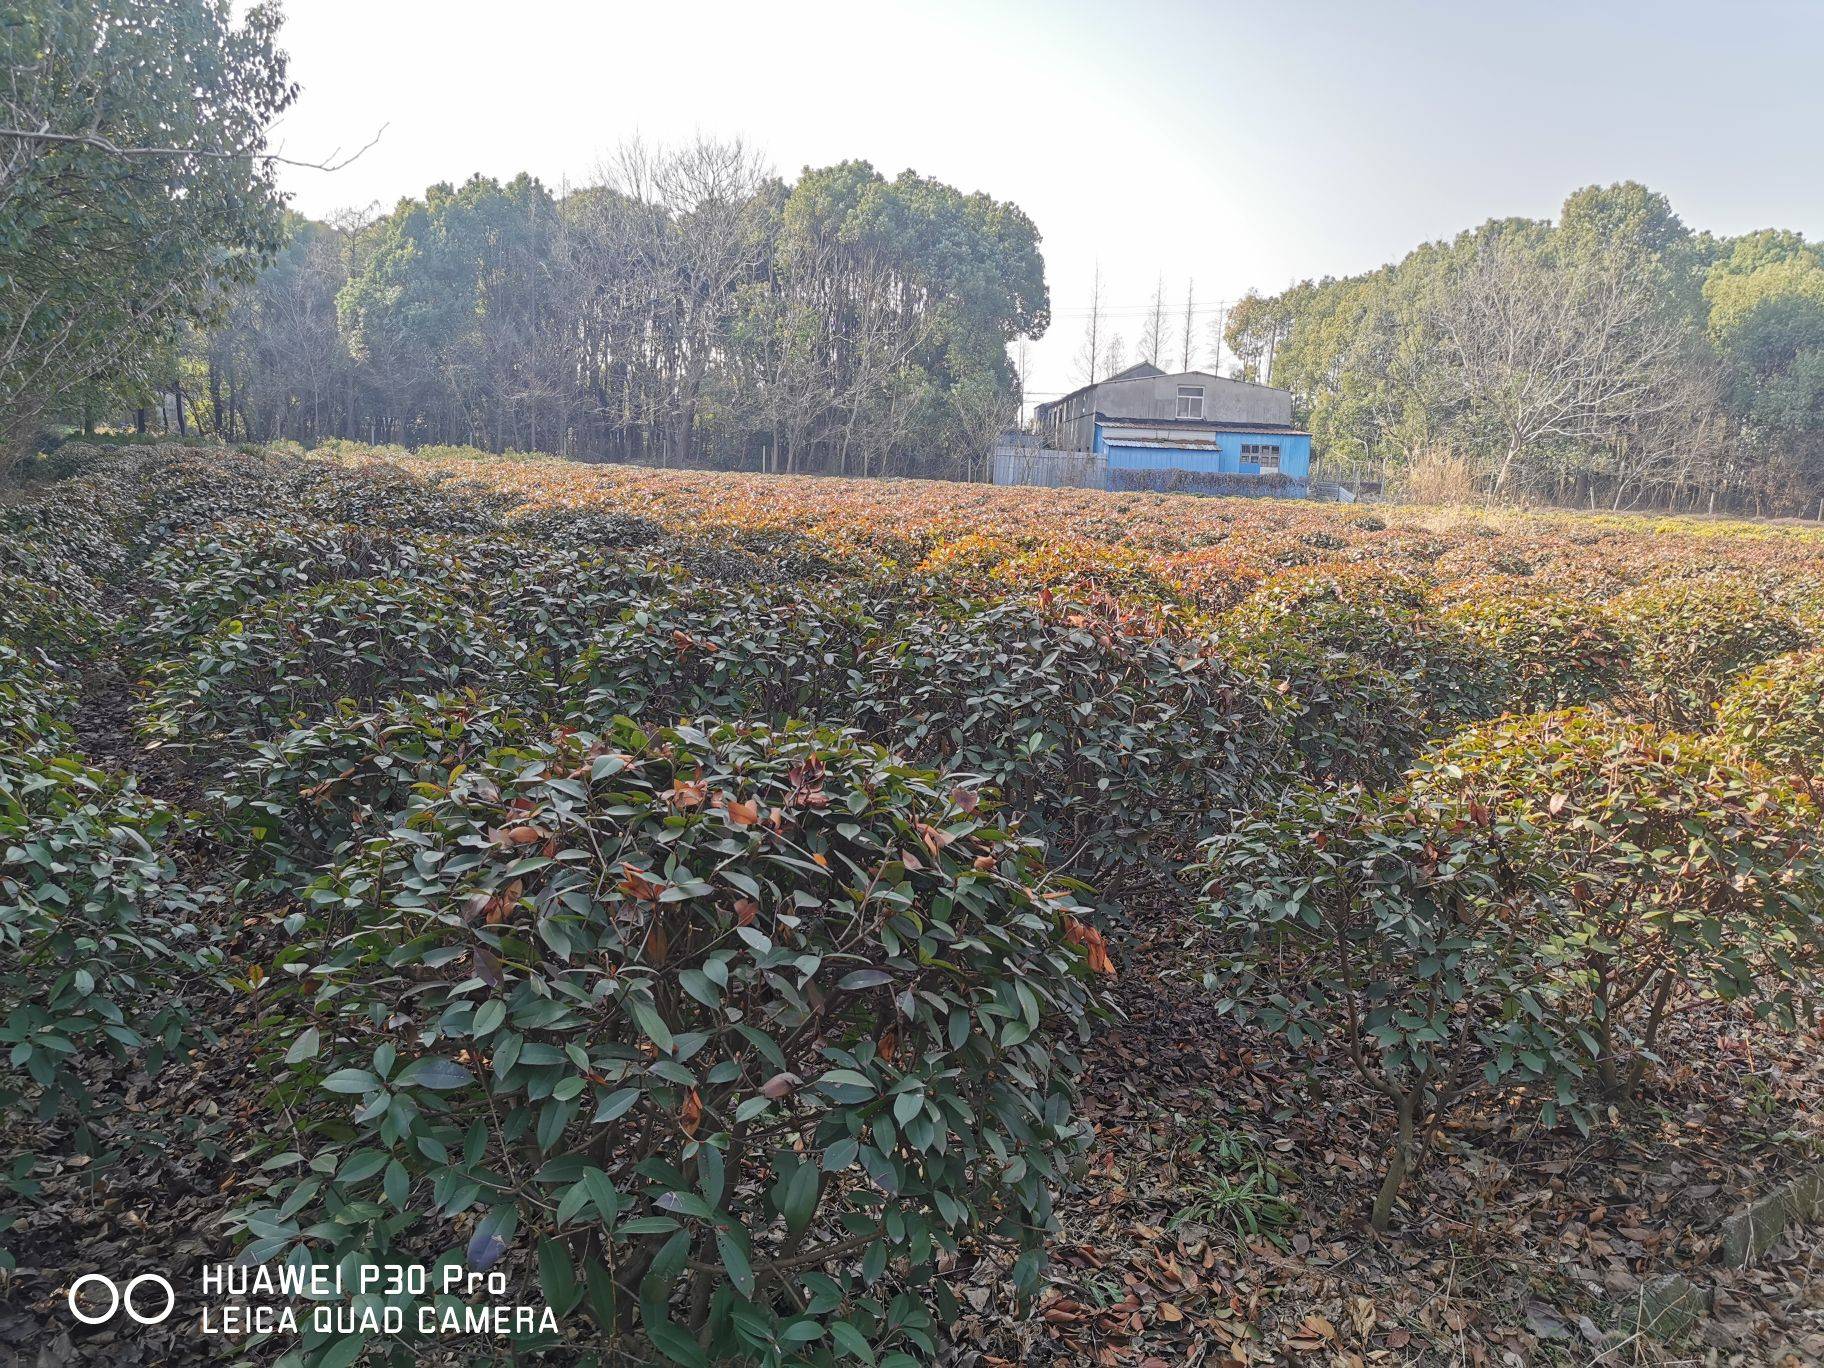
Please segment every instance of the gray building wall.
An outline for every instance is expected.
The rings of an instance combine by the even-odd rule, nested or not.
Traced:
[[[1202,385],[1205,390],[1203,420],[1212,422],[1289,424],[1292,420],[1292,396],[1289,391],[1200,372],[1190,372],[1103,382],[1044,407],[1038,418],[1047,443],[1063,449],[1088,450],[1094,445],[1094,414],[1100,412],[1111,418],[1172,419],[1177,417],[1177,390],[1180,385]]]

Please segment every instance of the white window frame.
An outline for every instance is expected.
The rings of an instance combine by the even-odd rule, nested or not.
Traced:
[[[1177,389],[1177,419],[1203,420],[1206,392],[1206,387],[1181,385]],[[1194,411],[1188,406],[1194,402]]]
[[[1251,463],[1257,465],[1259,474],[1279,474],[1282,451],[1280,444],[1254,443],[1243,443],[1241,447],[1241,457],[1244,463]]]

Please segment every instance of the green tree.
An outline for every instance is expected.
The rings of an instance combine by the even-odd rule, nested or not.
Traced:
[[[264,145],[266,128],[296,93],[275,42],[281,16],[275,5],[255,5],[237,28],[227,0],[39,0],[0,4],[0,63],[10,74],[0,109],[0,374],[0,463],[9,462],[46,415],[133,394],[152,380],[149,362],[183,325],[217,318],[228,286],[250,280],[279,244],[279,202]]]
[[[1768,484],[1817,491],[1824,483],[1824,251],[1795,233],[1767,230],[1737,238],[1710,268],[1703,283],[1709,334],[1723,354],[1730,386],[1730,403],[1749,441],[1775,467]]]

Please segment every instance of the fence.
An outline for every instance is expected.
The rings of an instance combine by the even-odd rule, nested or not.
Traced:
[[[992,476],[994,484],[1066,488],[1107,488],[1107,458],[1092,452],[1056,450],[1024,445],[1004,445],[996,448],[992,458]]]

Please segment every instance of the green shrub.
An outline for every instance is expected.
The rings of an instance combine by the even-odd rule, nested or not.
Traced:
[[[1792,612],[1795,623],[1804,637],[1807,645],[1813,647],[1824,647],[1824,587],[1815,575],[1805,575],[1797,583],[1788,585],[1778,596],[1780,602]]]
[[[105,1057],[155,1070],[182,1042],[189,1018],[184,979],[200,975],[216,958],[194,923],[198,903],[180,880],[169,853],[178,825],[177,813],[123,781],[70,760],[0,754],[0,1004],[0,1051],[0,1108],[31,1110],[41,1121],[65,1116],[77,1125],[78,1145],[85,1148],[97,1113],[112,1110],[91,1084],[95,1064]]]
[[[1251,802],[1256,790],[1282,763],[1271,701],[1258,684],[1214,650],[1169,637],[1142,634],[1061,603],[1046,609],[1008,603],[913,613],[895,622],[881,605],[882,643],[867,659],[867,676],[852,717],[871,737],[925,764],[981,775],[1033,833],[1093,882],[1109,886],[1138,867],[1182,865],[1200,834]]]
[[[1723,696],[1716,706],[1716,734],[1746,756],[1783,774],[1814,783],[1824,771],[1824,649],[1782,655],[1747,672]]]
[[[1804,644],[1792,614],[1747,582],[1710,578],[1660,583],[1629,592],[1612,602],[1631,649],[1633,706],[1647,720],[1675,728],[1705,729],[1710,725],[1713,706],[1742,671]]]
[[[1524,865],[1544,881],[1564,1011],[1581,1032],[1607,1095],[1630,1096],[1654,1058],[1666,1014],[1682,990],[1753,1002],[1756,1010],[1790,1027],[1815,984],[1824,937],[1824,865],[1819,852],[1820,813],[1803,795],[1711,744],[1603,715],[1570,709],[1466,730],[1428,759],[1415,777],[1416,790],[1429,800],[1477,804],[1524,831]]]
[[[63,589],[20,575],[0,573],[0,639],[11,639],[17,647],[39,651],[71,667],[93,654],[102,628],[99,620],[81,601]]]
[[[403,697],[387,700],[371,711],[344,698],[310,724],[252,744],[224,771],[222,787],[211,794],[218,838],[237,855],[245,872],[285,889],[310,876],[346,844],[386,831],[420,785],[444,785],[453,771],[493,749],[523,739],[528,725],[515,714],[472,694]]]
[[[62,718],[75,703],[75,689],[63,671],[54,666],[41,652],[26,650],[0,635],[0,756],[68,749],[69,730]]]
[[[1384,1173],[1371,1218],[1376,1229],[1387,1228],[1396,1196],[1452,1105],[1479,1086],[1531,1084],[1545,1088],[1548,1109],[1570,1101],[1577,1067],[1552,1008],[1537,908],[1510,850],[1517,834],[1507,820],[1477,820],[1465,810],[1408,796],[1294,784],[1273,807],[1210,839],[1195,870],[1205,881],[1202,906],[1228,947],[1209,979],[1225,1007],[1283,1036],[1295,1050],[1336,1050],[1394,1114]]]
[[[328,522],[411,531],[456,534],[490,534],[502,531],[502,517],[515,501],[513,497],[470,481],[455,479],[437,472],[411,471],[377,462],[363,463],[353,479],[345,469],[313,462],[306,466],[314,476],[303,502],[303,515]]]
[[[1086,877],[1104,881],[1143,865],[1176,868],[1200,831],[1246,801],[1255,784],[1278,763],[1278,724],[1260,687],[1227,662],[1184,641],[1134,632],[1072,607],[962,603],[934,609],[913,598],[877,598],[863,607],[842,607],[787,589],[712,590],[685,588],[642,601],[600,629],[572,672],[565,690],[571,717],[586,727],[618,712],[650,721],[710,713],[777,722],[796,717],[850,726],[920,764],[977,774],[1054,851],[1073,852]]]
[[[544,547],[528,542],[500,543],[491,539],[458,553],[458,570],[466,594],[522,648],[539,654],[556,682],[574,674],[590,644],[615,631],[623,618],[639,605],[680,592],[690,583],[670,568],[649,565],[631,555]],[[633,711],[630,707],[610,708],[608,715]],[[671,713],[668,721],[686,713]]]
[[[154,667],[141,713],[142,730],[154,738],[206,751],[232,739],[267,737],[307,721],[344,697],[365,706],[391,694],[496,687],[523,692],[540,673],[539,661],[510,642],[496,625],[436,583],[383,580],[333,582],[251,604],[244,616],[224,620],[187,654]]]
[[[1487,717],[1502,708],[1509,688],[1499,660],[1465,630],[1433,612],[1426,588],[1419,581],[1362,567],[1329,565],[1277,575],[1219,622],[1220,635],[1271,665],[1276,652],[1287,651],[1307,655],[1351,655],[1385,672],[1410,690],[1416,706],[1434,730],[1445,730],[1466,721]]]
[[[225,618],[263,600],[330,582],[415,575],[424,560],[417,545],[394,534],[346,526],[304,524],[287,526],[269,521],[242,519],[175,539],[154,551],[135,573],[139,609],[123,627],[123,638],[130,653],[146,664],[183,654]]]
[[[1290,751],[1308,777],[1332,782],[1383,785],[1395,782],[1422,749],[1431,726],[1421,701],[1407,681],[1362,656],[1296,636],[1274,639],[1263,634],[1225,643],[1239,667],[1257,674],[1283,699],[1279,714]]]
[[[1564,595],[1541,592],[1517,593],[1476,584],[1446,610],[1444,617],[1476,639],[1502,664],[1508,683],[1510,705],[1517,711],[1538,711],[1602,702],[1620,691],[1627,664],[1627,641],[1604,608]]]
[[[279,975],[315,986],[315,1022],[290,1041],[279,1096],[310,1153],[244,1214],[248,1258],[441,1255],[483,1265],[510,1244],[536,1253],[538,1286],[518,1298],[587,1310],[610,1357],[640,1336],[674,1362],[832,1363],[843,1354],[931,1354],[933,1321],[957,1310],[937,1258],[967,1239],[1017,1247],[1016,1283],[1036,1287],[1055,1187],[1087,1136],[1072,1114],[1073,1049],[1094,1009],[1087,963],[1101,951],[1065,888],[1048,886],[1032,845],[995,825],[971,795],[837,732],[724,726],[643,733],[625,721],[601,739],[580,733],[493,754],[418,790],[398,821],[308,890],[311,917]]]
[[[0,506],[0,574],[16,576],[62,596],[92,613],[98,608],[97,585],[122,571],[130,556],[124,543],[132,518],[116,477],[98,478],[53,487],[32,499]]]
[[[846,721],[855,719],[864,653],[881,629],[861,608],[838,609],[793,589],[731,589],[686,584],[642,598],[597,628],[567,679],[566,696],[585,726],[621,714],[659,723],[699,715],[728,715],[778,724],[793,718]]]

